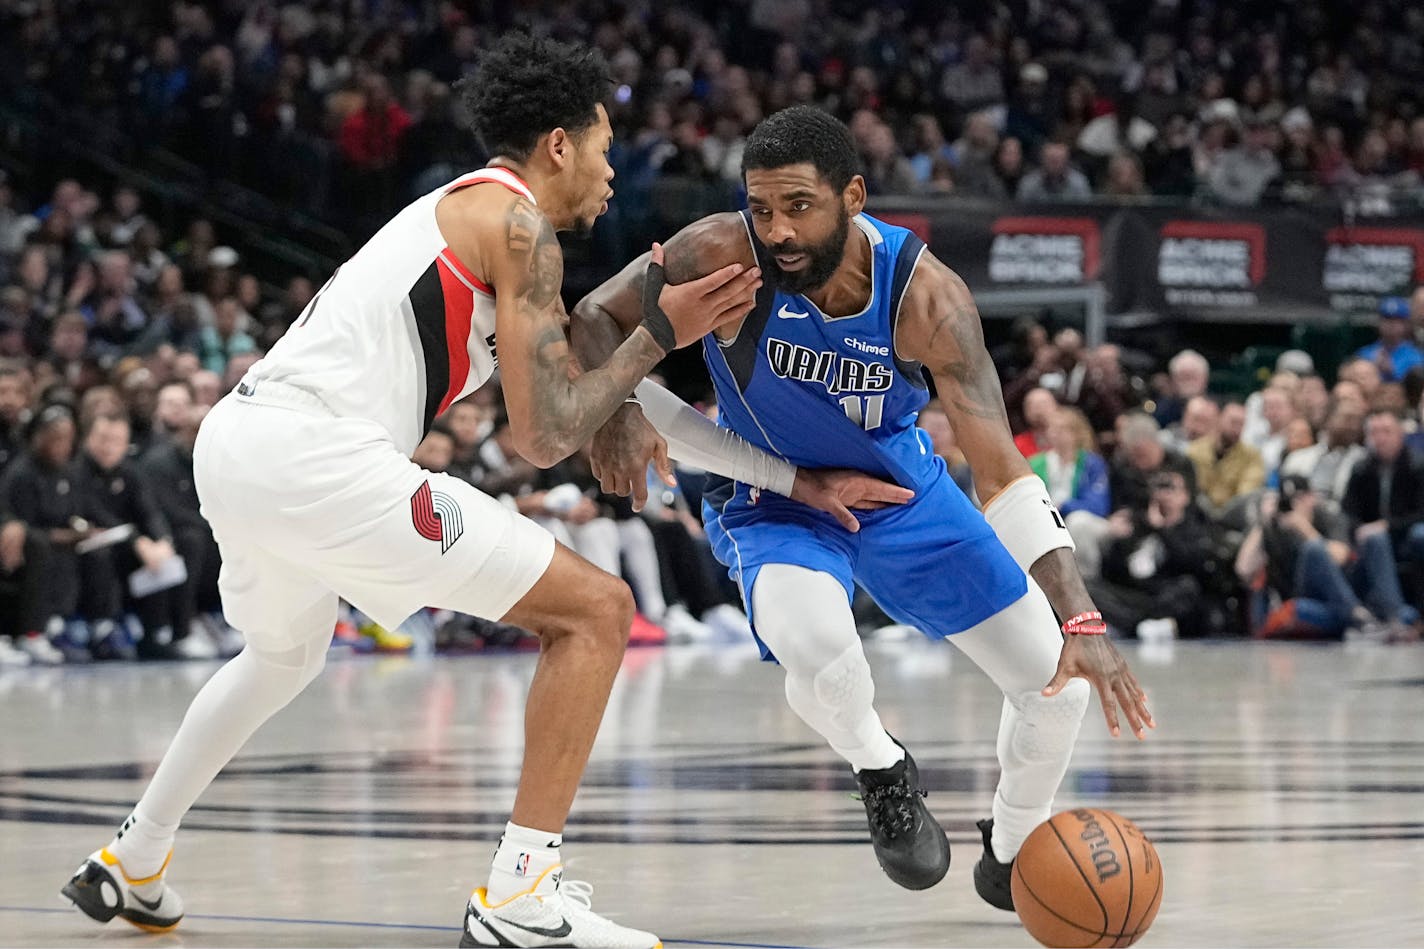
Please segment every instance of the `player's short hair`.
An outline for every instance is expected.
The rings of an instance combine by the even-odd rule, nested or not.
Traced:
[[[843,191],[860,169],[857,152],[849,130],[843,123],[828,113],[816,107],[800,105],[778,111],[758,124],[749,137],[744,148],[742,163],[743,176],[748,170],[778,168],[794,164],[811,163],[836,192]]]
[[[541,136],[559,127],[576,136],[597,123],[597,105],[605,98],[611,81],[609,66],[601,53],[585,46],[560,42],[519,31],[505,35],[483,58],[477,73],[456,85],[483,146],[491,155],[523,160],[529,158]]]

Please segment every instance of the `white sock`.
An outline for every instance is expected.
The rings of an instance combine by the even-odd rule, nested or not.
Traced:
[[[562,862],[560,850],[562,839],[560,834],[528,828],[509,821],[493,858],[487,890],[487,903],[492,906],[528,892],[551,893],[558,884]]]
[[[141,879],[158,873],[163,867],[172,848],[178,824],[162,825],[147,819],[136,809],[125,821],[106,849],[119,860],[125,874],[132,879]]]

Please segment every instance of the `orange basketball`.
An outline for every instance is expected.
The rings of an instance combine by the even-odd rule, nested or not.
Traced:
[[[1155,848],[1135,824],[1112,811],[1082,808],[1059,813],[1031,832],[1015,859],[1011,881],[1015,909],[1028,933],[1044,945],[1058,949],[1086,949],[1090,947],[1124,947],[1132,945],[1147,931],[1157,914],[1163,895],[1162,869]]]

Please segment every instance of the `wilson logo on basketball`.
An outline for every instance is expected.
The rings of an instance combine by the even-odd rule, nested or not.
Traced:
[[[411,497],[411,510],[414,527],[422,537],[441,544],[443,556],[463,533],[461,512],[456,500],[450,495],[432,489],[430,483],[426,480]]]
[[[1082,809],[1072,812],[1084,825],[1079,837],[1089,846],[1092,861],[1100,883],[1119,874],[1122,868],[1106,832],[1091,810]]]

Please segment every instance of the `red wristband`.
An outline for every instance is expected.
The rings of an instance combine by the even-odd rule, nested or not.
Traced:
[[[1087,611],[1072,617],[1063,623],[1062,632],[1066,635],[1104,635],[1108,631],[1100,611]]]

